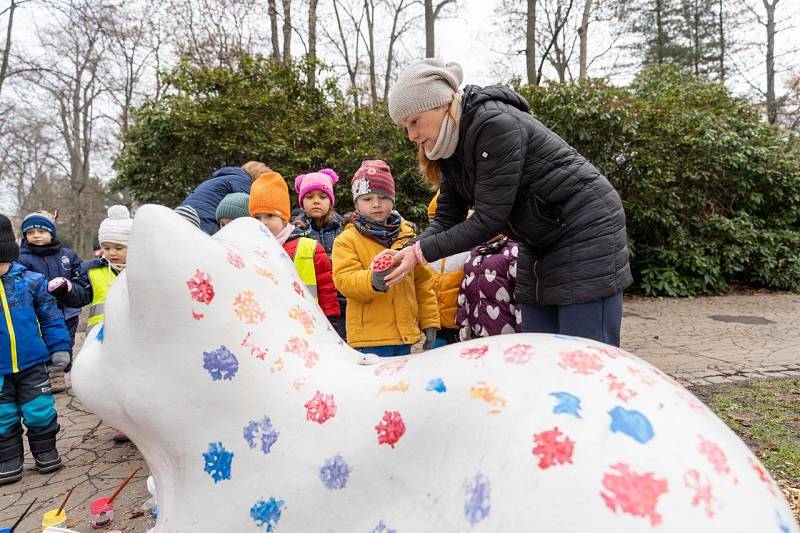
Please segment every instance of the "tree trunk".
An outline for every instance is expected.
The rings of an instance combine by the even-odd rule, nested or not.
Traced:
[[[10,51],[12,42],[12,31],[14,14],[17,4],[15,0],[11,0],[11,3],[9,7],[9,18],[7,28],[5,44],[3,51],[2,64],[0,67],[0,93],[2,93],[2,87],[7,76],[9,64]]]
[[[538,80],[536,68],[536,34],[535,30],[536,26],[536,0],[527,0],[526,40],[526,71],[529,86],[538,84]]]
[[[775,9],[779,0],[775,0],[771,3],[767,0],[762,0],[767,14],[767,21],[766,25],[767,35],[766,67],[767,89],[766,93],[767,115],[769,124],[775,124],[777,121],[777,105],[775,93],[775,60],[774,56],[775,50]]]
[[[308,25],[308,57],[307,80],[309,86],[314,88],[315,84],[316,63],[317,61],[316,54],[316,38],[317,8],[318,0],[309,0]]]
[[[425,25],[426,47],[426,58],[435,57],[435,52],[434,27],[435,23],[433,5],[433,0],[424,0],[425,16]]]
[[[579,62],[579,81],[585,81],[587,77],[588,35],[588,31],[591,11],[592,9],[592,0],[585,0],[581,23],[579,30],[580,43]]]
[[[369,71],[370,87],[371,105],[373,105],[378,101],[375,56],[374,32],[375,14],[375,9],[374,0],[364,0],[364,9],[367,19],[367,50],[369,63],[368,67]]]
[[[693,66],[695,75],[700,75],[701,52],[700,33],[701,33],[699,7],[697,4],[697,0],[693,0],[693,19],[692,17],[693,24]]]
[[[664,33],[663,14],[662,12],[663,6],[662,0],[656,0],[656,13],[657,41],[657,53],[656,62],[659,66],[664,63],[664,50],[666,42]]]
[[[724,83],[726,78],[725,61],[726,47],[724,17],[724,0],[719,0],[719,70],[720,82]]]
[[[272,48],[272,56],[276,63],[281,63],[281,57],[279,40],[278,35],[278,24],[277,17],[276,0],[268,0],[268,13],[270,21]]]
[[[291,39],[292,35],[291,14],[291,0],[282,0],[284,18],[283,25],[283,64],[288,66],[291,62]]]

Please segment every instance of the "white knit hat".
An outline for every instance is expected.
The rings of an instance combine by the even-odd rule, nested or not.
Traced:
[[[389,113],[393,121],[397,124],[405,117],[450,103],[463,80],[463,72],[461,66],[456,62],[445,63],[441,58],[427,58],[416,62],[405,69],[393,86],[389,95]]]
[[[101,222],[98,232],[98,239],[100,243],[106,242],[120,244],[127,246],[129,241],[133,220],[127,207],[123,205],[115,205],[108,208],[107,212],[108,217]]]

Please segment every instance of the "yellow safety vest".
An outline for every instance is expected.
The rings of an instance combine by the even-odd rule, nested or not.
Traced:
[[[317,245],[317,241],[313,239],[305,237],[300,237],[294,254],[293,261],[295,267],[302,281],[313,296],[316,301],[318,297],[316,274],[314,263],[314,257]]]
[[[109,288],[116,279],[117,275],[108,264],[103,267],[96,267],[89,270],[88,275],[93,292],[93,298],[89,310],[88,326],[92,326],[103,321],[104,315],[104,303],[106,299]]]

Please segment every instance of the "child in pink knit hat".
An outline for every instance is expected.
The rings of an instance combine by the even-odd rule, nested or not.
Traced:
[[[341,233],[344,225],[343,217],[334,210],[335,200],[334,186],[340,179],[334,170],[326,168],[315,172],[297,176],[294,182],[301,210],[291,222],[304,231],[303,235],[316,240],[321,243],[330,259],[335,238]],[[346,300],[342,295],[338,297],[341,311],[338,330],[341,337],[346,338],[345,323]]]

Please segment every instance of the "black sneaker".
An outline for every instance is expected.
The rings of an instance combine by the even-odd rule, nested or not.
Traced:
[[[18,455],[4,460],[0,460],[0,485],[5,485],[19,481],[22,477],[24,460],[22,455]]]
[[[60,469],[63,467],[63,463],[58,453],[57,449],[53,448],[49,450],[37,452],[32,452],[35,462],[37,471],[41,474],[51,473]]]

